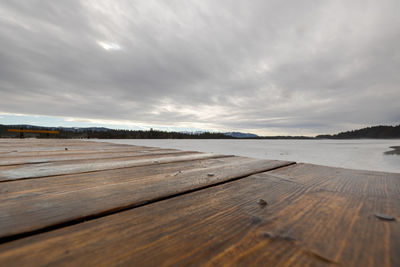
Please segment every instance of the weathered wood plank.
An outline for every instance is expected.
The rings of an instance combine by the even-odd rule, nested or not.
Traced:
[[[287,179],[331,191],[355,194],[362,196],[393,198],[400,198],[400,174],[398,173],[375,172],[371,171],[346,169],[340,168],[329,167],[311,164],[298,164],[272,171],[270,174],[285,179]]]
[[[59,193],[94,187],[98,184],[111,184],[128,182],[135,179],[148,179],[147,177],[159,176],[159,179],[166,179],[171,176],[177,176],[185,172],[197,170],[205,170],[212,167],[224,165],[241,160],[239,157],[225,157],[227,158],[207,159],[178,162],[174,162],[167,164],[160,164],[153,166],[143,166],[101,171],[98,172],[94,175],[91,173],[76,174],[57,176],[44,177],[40,179],[34,179],[20,180],[13,182],[4,182],[0,188],[0,202],[8,198],[17,198],[21,195],[32,193],[38,194],[51,193]]]
[[[68,151],[76,153],[88,151],[88,152],[92,151],[94,152],[99,151],[103,152],[112,151],[126,150],[134,147],[129,146],[125,147],[120,146],[118,147],[114,147],[94,146],[88,147],[76,145],[77,146],[68,146],[46,147],[42,146],[42,147],[35,148],[28,146],[19,148],[9,149],[5,149],[2,151],[2,156],[9,155],[14,155],[35,154],[33,153],[42,154],[48,154],[52,153],[56,154],[64,151]],[[64,149],[67,148],[67,150]]]
[[[177,150],[167,149],[147,150],[144,149],[131,152],[107,152],[85,153],[77,153],[79,154],[71,153],[59,153],[55,155],[50,155],[42,156],[44,155],[32,156],[20,156],[8,157],[5,159],[0,158],[0,166],[5,166],[27,164],[46,163],[50,162],[63,161],[92,160],[97,159],[107,159],[124,158],[142,156],[149,155],[156,156],[168,154],[181,154],[196,153],[192,151],[181,151]]]
[[[74,148],[102,148],[123,147],[128,145],[108,143],[102,142],[91,142],[83,140],[51,139],[47,139],[43,140],[39,139],[29,139],[23,140],[11,139],[6,140],[0,143],[0,151],[14,150],[21,151],[33,151],[37,150],[39,151],[46,150],[63,149],[66,147],[73,149]]]
[[[267,172],[195,192],[72,226],[3,244],[0,247],[0,265],[8,266],[57,265],[133,265],[137,266],[150,265],[234,265],[309,266],[337,264],[344,266],[400,266],[400,224],[400,206],[399,199],[326,191],[319,185],[309,184],[269,175]],[[398,220],[393,222],[383,221],[374,216],[375,211],[393,215]],[[265,199],[269,205],[263,206],[258,204],[259,199]]]
[[[49,150],[51,151],[46,150],[40,151],[23,151],[19,152],[16,150],[8,152],[4,152],[0,153],[0,160],[9,158],[28,157],[38,157],[43,156],[61,157],[67,155],[72,156],[76,155],[104,153],[122,153],[142,151],[149,151],[160,150],[160,148],[151,147],[135,146],[128,146],[124,147],[108,148],[100,147],[96,148],[98,149],[90,148],[86,148],[88,149],[83,148],[72,150],[63,148],[61,147],[57,150]],[[173,149],[162,149],[165,150],[175,150]]]
[[[208,153],[188,152],[183,152],[179,154],[175,153],[155,156],[156,155],[146,155],[129,158],[102,159],[92,160],[67,161],[63,162],[55,162],[32,164],[8,166],[0,166],[0,182],[22,179],[35,178],[58,175],[73,174],[111,169],[125,168],[129,167],[149,165],[170,163],[171,162],[196,160],[197,159],[215,158],[226,157],[225,155],[220,155]]]
[[[172,166],[161,166],[163,172],[157,171],[158,166],[147,166],[147,168],[129,168],[103,172],[90,173],[83,175],[74,175],[8,182],[3,183],[2,192],[0,199],[0,238],[33,231],[51,226],[115,211],[125,208],[139,205],[162,198],[245,176],[290,164],[289,162],[263,160],[235,157],[209,159],[191,169],[189,164],[183,164]],[[205,157],[190,156],[194,159],[201,159]]]

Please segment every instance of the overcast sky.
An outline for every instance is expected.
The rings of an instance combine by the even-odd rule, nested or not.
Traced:
[[[328,133],[379,124],[400,124],[400,0],[290,1],[275,0],[227,1],[218,0],[180,1],[52,0],[13,0],[0,2],[0,124],[16,118],[16,122],[43,124],[51,122],[68,125],[116,125],[127,128],[148,127],[167,129],[205,129],[219,131],[239,131],[263,134],[307,134]]]

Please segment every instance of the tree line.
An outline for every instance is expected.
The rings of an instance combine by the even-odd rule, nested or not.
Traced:
[[[194,133],[172,132],[156,130],[151,129],[146,131],[142,130],[125,130],[121,129],[93,128],[68,128],[46,127],[23,125],[25,126],[13,125],[0,125],[0,137],[5,138],[19,138],[21,134],[17,133],[8,132],[8,129],[19,129],[23,130],[27,129],[32,130],[58,130],[60,134],[32,133],[24,133],[22,137],[51,138],[61,138],[65,139],[76,138],[82,138],[113,139],[235,139],[234,137],[228,136],[222,133],[204,132]]]
[[[198,132],[192,133],[160,131],[151,129],[146,131],[144,130],[127,130],[119,129],[97,128],[69,128],[45,127],[26,125],[0,125],[0,138],[16,138],[21,137],[19,133],[8,132],[8,129],[52,130],[58,130],[59,134],[28,133],[24,133],[22,137],[51,138],[63,138],[67,139],[72,138],[80,138],[115,139],[351,139],[372,138],[381,139],[400,138],[400,125],[394,126],[376,126],[355,130],[343,132],[332,135],[318,135],[314,137],[300,136],[270,136],[234,137],[223,133],[207,132]]]
[[[364,138],[379,139],[383,139],[400,138],[400,125],[395,126],[378,126],[368,127],[356,130],[347,131],[332,135],[319,135],[315,137],[318,139],[359,139]]]

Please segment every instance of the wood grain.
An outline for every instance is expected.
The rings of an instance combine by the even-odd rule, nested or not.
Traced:
[[[397,198],[361,195],[325,190],[320,185],[304,183],[297,181],[270,175],[267,172],[194,192],[65,228],[7,243],[0,246],[0,265],[8,266],[55,265],[103,265],[167,266],[178,265],[234,265],[245,266],[252,265],[267,266],[319,266],[330,265],[353,266],[400,266],[400,227],[398,221],[400,217],[400,204]],[[394,216],[397,221],[391,222],[380,220],[374,216],[374,212],[383,212]],[[263,199],[269,204],[261,207],[258,203],[258,199]]]
[[[207,186],[290,164],[286,162],[254,159],[237,157],[228,157],[210,159],[197,162],[201,164],[189,169],[190,164],[149,166],[140,168],[128,168],[102,172],[44,178],[3,183],[2,192],[0,199],[0,238],[16,235],[37,230],[72,221],[100,215],[122,209],[139,205],[162,198]],[[192,159],[201,159],[200,156]]]
[[[340,192],[362,196],[386,198],[400,198],[400,174],[398,173],[375,172],[371,171],[346,169],[340,168],[329,167],[311,164],[295,164],[297,165],[290,166],[273,171],[269,174],[285,179],[287,179],[331,191],[336,192]]]
[[[177,155],[180,154],[192,154],[200,152],[187,151],[183,151],[167,149],[148,150],[144,149],[142,150],[123,152],[101,152],[97,151],[96,153],[77,153],[79,154],[72,153],[70,154],[68,153],[52,155],[23,156],[8,157],[4,159],[0,159],[0,166],[7,166],[27,164],[47,163],[51,162],[64,161],[75,161],[77,162],[82,161],[108,159],[126,158],[130,157],[147,156],[151,156],[155,157],[160,155],[173,154]]]
[[[20,140],[12,139],[8,139],[0,141],[0,152],[24,152],[47,151],[60,151],[65,150],[66,147],[69,150],[94,149],[110,149],[125,148],[130,145],[112,144],[113,143],[96,142],[90,142],[82,140],[52,139],[26,139]]]
[[[178,151],[175,149],[165,149],[153,147],[136,146],[116,147],[105,147],[101,145],[94,147],[80,147],[73,150],[66,147],[60,147],[56,150],[52,149],[48,150],[44,149],[39,151],[25,151],[11,150],[7,152],[0,153],[0,160],[9,159],[14,159],[22,157],[33,158],[31,157],[49,156],[58,157],[73,156],[77,156],[86,154],[105,153],[120,153],[133,152],[148,151],[161,150]]]
[[[161,150],[166,151],[167,149],[153,148],[145,147],[128,146],[124,148],[121,147],[110,149],[101,148],[97,149],[87,148],[88,149],[65,150],[65,148],[57,150],[53,150],[47,151],[49,150],[37,151],[24,151],[20,152],[16,151],[4,152],[0,153],[0,161],[17,158],[24,157],[30,158],[41,157],[51,157],[55,158],[69,156],[91,155],[100,153],[113,154],[135,152],[141,151],[146,152],[150,152],[156,150],[160,151]],[[169,151],[177,151],[172,149],[168,149]]]
[[[172,153],[160,155],[144,155],[131,157],[104,159],[75,160],[58,162],[51,162],[32,164],[5,166],[0,166],[0,182],[31,178],[35,178],[59,175],[73,174],[98,171],[110,169],[126,168],[129,167],[151,165],[162,164],[180,161],[187,161],[201,159],[227,157],[224,155],[220,155],[208,153],[188,152],[182,152],[180,153]]]

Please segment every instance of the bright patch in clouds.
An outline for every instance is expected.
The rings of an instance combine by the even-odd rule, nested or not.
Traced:
[[[98,45],[102,47],[103,49],[108,50],[121,50],[121,48],[118,44],[110,42],[97,41]]]

